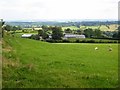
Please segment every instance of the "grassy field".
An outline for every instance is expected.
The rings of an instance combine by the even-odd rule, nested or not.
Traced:
[[[33,88],[113,88],[118,86],[118,45],[116,44],[59,44],[54,44],[38,41],[27,39],[5,36],[3,40],[3,88]],[[108,51],[109,45],[112,47],[113,51]],[[93,49],[97,46],[100,50],[95,50]]]

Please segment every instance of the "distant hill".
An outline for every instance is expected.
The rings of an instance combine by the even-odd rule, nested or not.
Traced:
[[[5,23],[11,25],[16,26],[29,27],[36,26],[37,27],[41,27],[43,25],[57,26],[78,26],[79,28],[80,25],[89,26],[103,25],[117,24],[118,24],[118,21],[78,21],[74,22],[70,21],[64,22],[50,21],[48,21],[42,22],[44,21],[40,22],[26,22],[28,21],[24,22],[20,22],[16,21],[17,22],[7,22]]]

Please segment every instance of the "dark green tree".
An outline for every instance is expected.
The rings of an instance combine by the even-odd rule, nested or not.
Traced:
[[[113,36],[111,36],[115,39],[118,39],[119,37],[119,33],[118,32],[114,32]]]
[[[65,29],[65,33],[72,33],[72,30],[70,28],[66,28],[68,29]]]
[[[118,31],[120,31],[120,26],[118,26]]]
[[[45,25],[42,25],[42,28],[45,32],[49,30],[49,27]]]
[[[15,26],[14,26],[10,28],[13,30],[11,31],[15,31],[19,29]]]
[[[76,34],[82,34],[81,30],[78,29],[76,32],[78,33]]]
[[[3,19],[0,19],[0,38],[3,37],[4,33],[4,30],[2,26],[3,26],[5,22],[4,23]]]
[[[94,32],[93,29],[89,28],[87,29],[85,29],[84,32],[85,36],[89,38],[93,37],[94,36]]]
[[[94,33],[94,37],[99,38],[100,38],[102,33],[99,29],[95,29]]]
[[[48,38],[49,37],[47,33],[48,32],[46,32],[43,30],[39,30],[38,33],[38,35],[42,37],[44,39]]]
[[[118,39],[120,39],[120,25],[118,28]]]
[[[52,39],[56,40],[60,40],[62,38],[60,37],[64,37],[63,36],[62,28],[60,27],[54,26],[56,27],[52,27]]]
[[[12,26],[8,25],[6,25],[5,27],[4,25],[4,30],[8,31],[12,30]]]

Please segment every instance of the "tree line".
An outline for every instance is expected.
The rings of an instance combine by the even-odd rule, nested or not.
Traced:
[[[119,32],[120,31],[120,27],[119,25],[118,30],[118,31],[114,31],[115,32],[107,31],[102,31],[99,29],[94,29],[90,28],[83,30],[77,29],[79,30],[73,30],[69,28],[68,28],[63,31],[62,28],[63,27],[57,26],[51,26],[43,25],[41,26],[42,30],[39,30],[38,33],[38,38],[40,36],[44,39],[50,38],[49,37],[51,34],[52,39],[57,40],[63,39],[62,38],[64,35],[64,33],[77,34],[82,35],[80,34],[85,35],[86,38],[106,38],[119,39],[119,35],[120,37]],[[14,31],[18,30],[22,30],[22,27],[18,26],[5,25],[3,28],[3,30],[10,31],[16,32]]]
[[[22,30],[22,27],[21,26],[17,26],[5,25],[3,28],[3,30],[10,31]]]

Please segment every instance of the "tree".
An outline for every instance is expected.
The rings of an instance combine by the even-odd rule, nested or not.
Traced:
[[[78,29],[77,32],[77,34],[82,34],[81,30]]]
[[[77,23],[76,27],[80,28],[80,25],[78,24]]]
[[[120,39],[120,25],[118,28],[118,39]]]
[[[19,29],[15,26],[13,26],[12,29],[12,31],[15,31]]]
[[[2,30],[4,30],[2,26],[3,26],[5,22],[4,23],[3,19],[0,19],[0,39],[2,35],[3,38],[4,31]]]
[[[7,24],[4,28],[4,30],[9,31],[12,29],[12,26],[8,25]]]
[[[21,26],[17,26],[18,30],[22,30],[22,27]]]
[[[56,27],[52,27],[52,39],[56,40],[60,40],[62,38],[60,37],[64,37],[63,36],[62,28],[60,27],[54,26]]]
[[[45,25],[43,25],[42,28],[45,32],[48,31],[49,27]]]
[[[94,32],[93,29],[89,28],[87,29],[85,29],[84,32],[85,36],[89,38],[93,36],[94,36]]]
[[[120,31],[120,25],[118,28],[118,31]]]
[[[48,32],[46,32],[43,30],[39,30],[38,33],[39,36],[42,36],[43,39],[45,39],[49,37],[47,33]]]
[[[39,31],[39,35],[42,36],[43,39],[45,39],[49,37],[49,34],[48,36],[47,32],[49,29],[49,27],[45,25],[43,25],[42,28],[43,29]]]
[[[94,35],[96,38],[100,38],[102,33],[99,29],[95,29],[94,34]]]
[[[113,37],[113,33],[110,31],[104,31],[102,34],[105,36],[107,36],[107,38],[112,38]]]
[[[114,32],[113,36],[111,36],[115,39],[118,39],[119,37],[118,33],[119,34],[118,32]]]
[[[72,33],[72,30],[70,28],[66,28],[68,29],[65,29],[65,33]]]

